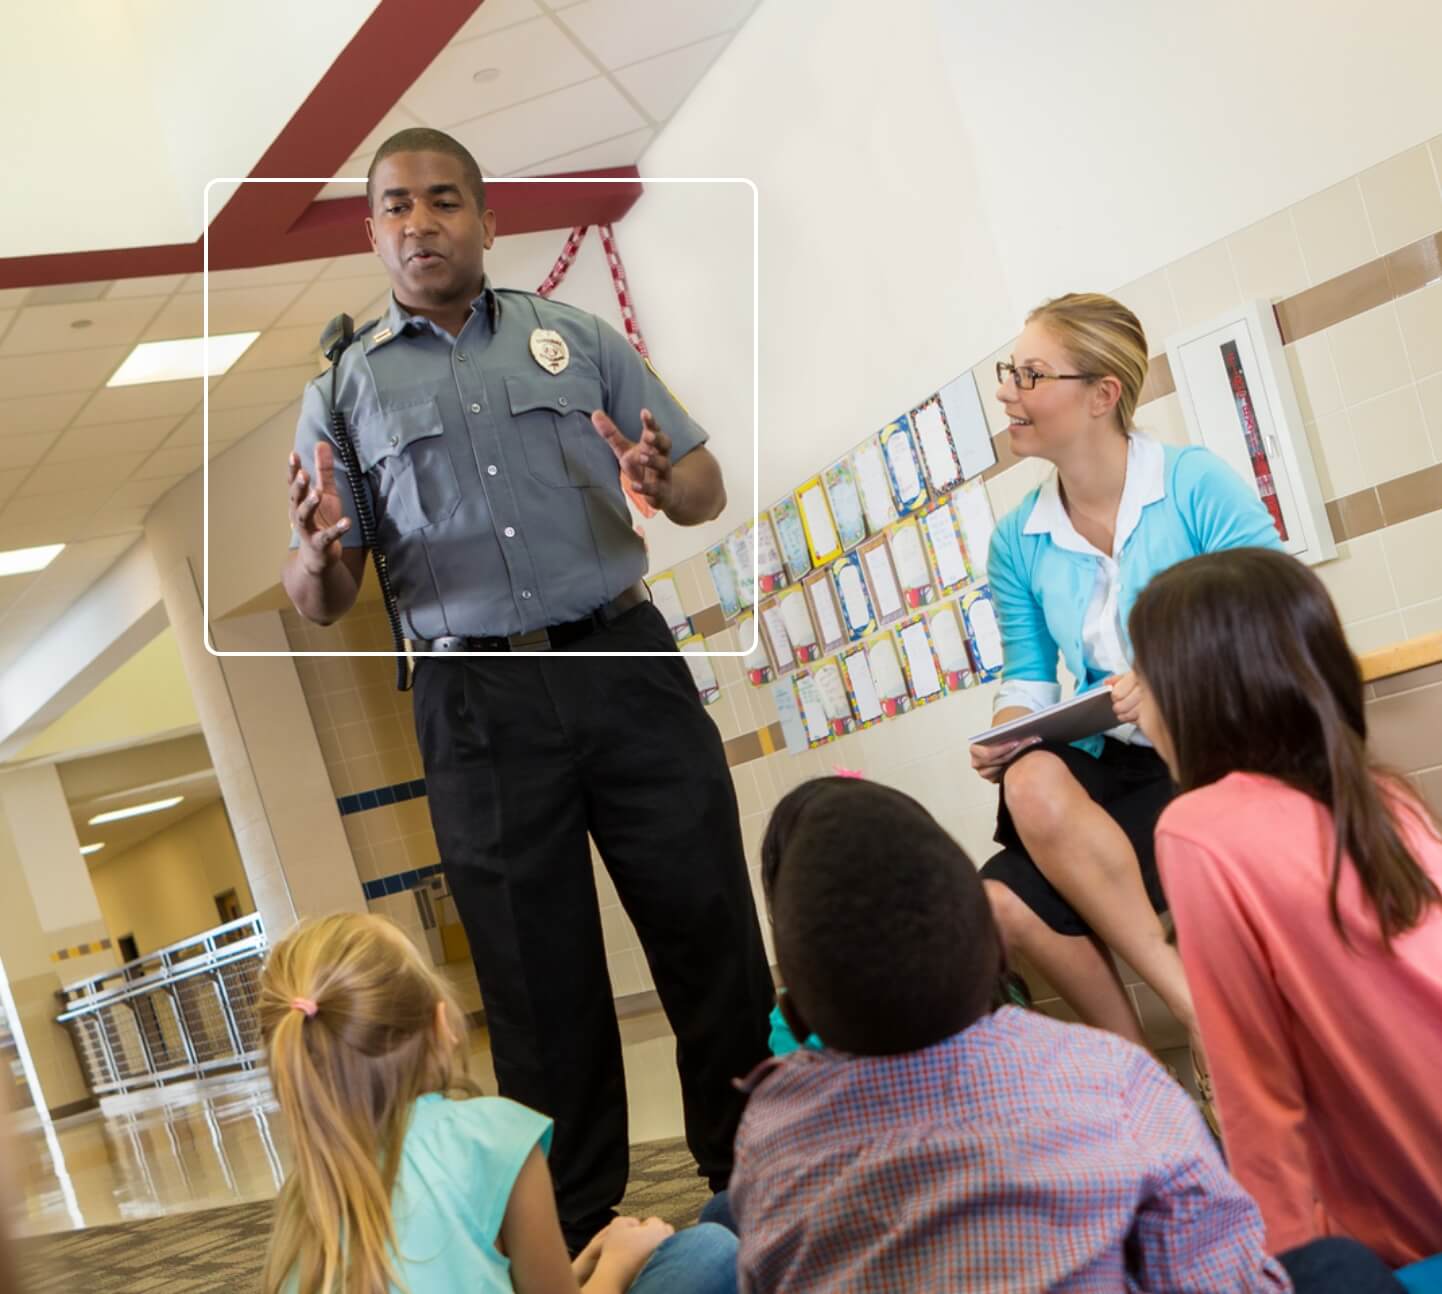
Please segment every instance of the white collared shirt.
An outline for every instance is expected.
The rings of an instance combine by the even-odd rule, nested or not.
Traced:
[[[1135,431],[1129,434],[1126,476],[1117,514],[1111,555],[1100,551],[1077,531],[1061,498],[1059,479],[1054,470],[1044,482],[1022,533],[1049,536],[1056,547],[1097,558],[1096,578],[1083,623],[1083,651],[1088,664],[1107,674],[1124,674],[1132,667],[1121,620],[1119,564],[1115,557],[1139,523],[1144,506],[1165,498],[1165,453],[1161,444]],[[1061,697],[1061,685],[1028,680],[1004,680],[997,697],[996,710],[1017,705],[1035,711],[1056,703]],[[1124,724],[1107,731],[1117,740],[1144,745],[1150,744],[1134,724]]]

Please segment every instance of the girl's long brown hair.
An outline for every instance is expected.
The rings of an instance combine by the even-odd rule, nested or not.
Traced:
[[[1344,856],[1349,860],[1377,917],[1384,945],[1416,925],[1442,896],[1405,845],[1396,815],[1409,812],[1437,834],[1437,822],[1405,780],[1376,766],[1368,756],[1362,678],[1322,581],[1298,561],[1271,549],[1243,548],[1199,556],[1175,565],[1154,578],[1136,600],[1129,623],[1137,671],[1152,695],[1169,736],[1181,791],[1208,785],[1236,770],[1264,774],[1300,790],[1330,810],[1335,824],[1328,895],[1333,926],[1350,947],[1336,898]]]
[[[395,1239],[391,1202],[408,1117],[414,1099],[432,1090],[459,1096],[479,1096],[479,1089],[464,1073],[463,1020],[446,986],[397,928],[377,916],[347,913],[302,923],[273,949],[262,975],[260,1007],[271,1079],[293,1146],[294,1168],[281,1190],[264,1277],[265,1294],[277,1294],[294,1273],[300,1290],[340,1294],[384,1294],[397,1279],[390,1255]],[[437,1032],[437,1004],[445,1003],[450,1039]],[[295,1005],[299,1001],[315,1004],[313,1017]]]

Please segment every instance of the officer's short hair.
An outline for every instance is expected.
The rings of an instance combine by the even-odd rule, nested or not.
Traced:
[[[786,991],[806,1024],[829,1047],[860,1055],[886,1055],[918,1050],[958,1033],[990,1010],[1003,952],[979,875],[966,853],[918,802],[897,790],[859,779],[831,777],[803,783],[780,801],[772,816],[761,849],[762,880],[774,929],[777,958]]]
[[[367,176],[367,195],[368,207],[374,207],[373,181],[376,169],[385,158],[397,153],[420,152],[433,152],[446,155],[461,163],[465,179],[476,201],[478,210],[485,210],[485,185],[480,167],[468,150],[454,138],[441,131],[426,127],[414,127],[397,132],[380,145],[370,165]]]

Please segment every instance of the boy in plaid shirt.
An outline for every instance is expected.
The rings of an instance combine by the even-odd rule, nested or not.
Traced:
[[[752,1094],[738,1134],[730,1200],[740,1234],[740,1288],[758,1293],[896,1294],[900,1291],[1146,1291],[1265,1292],[1298,1291],[1347,1290],[1349,1294],[1401,1290],[1387,1269],[1353,1242],[1324,1239],[1277,1260],[1267,1255],[1257,1206],[1228,1174],[1191,1100],[1149,1055],[1117,1036],[991,1002],[1004,955],[977,872],[969,859],[919,804],[895,790],[854,779],[824,778],[799,787],[778,804],[762,847],[763,876],[783,981],[782,1009],[796,1037],[817,1033],[827,1046],[764,1063],[748,1081]]]

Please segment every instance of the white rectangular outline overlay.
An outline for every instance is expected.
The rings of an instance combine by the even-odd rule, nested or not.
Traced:
[[[214,177],[203,187],[202,274],[202,336],[204,340],[202,423],[202,640],[205,650],[215,658],[254,657],[314,658],[319,657],[382,657],[396,660],[400,654],[393,651],[302,651],[220,650],[211,642],[209,604],[209,303],[209,250],[211,189],[217,185],[305,183],[319,185],[337,183],[365,185],[366,178],[342,177],[318,178],[292,177]],[[529,184],[744,184],[751,190],[753,222],[753,451],[752,526],[759,524],[760,443],[759,426],[759,191],[755,182],[747,177],[487,177],[486,184],[524,183]],[[466,651],[406,653],[413,659],[440,657],[671,657],[675,652],[547,651]],[[695,654],[711,657],[741,658],[754,652],[760,640],[759,618],[753,615],[753,641],[749,647],[731,651],[709,650]],[[759,551],[753,542],[753,587],[759,587]]]

